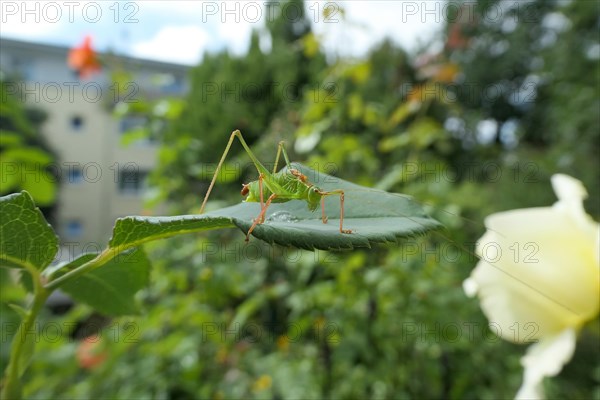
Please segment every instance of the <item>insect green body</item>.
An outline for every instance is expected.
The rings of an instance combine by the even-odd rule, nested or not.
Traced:
[[[323,196],[319,193],[323,191],[309,183],[303,182],[299,176],[293,173],[288,169],[271,174],[270,180],[264,179],[261,186],[259,180],[253,181],[245,185],[248,187],[248,193],[245,202],[261,202],[260,190],[262,185],[263,196],[262,199],[268,199],[272,194],[277,193],[277,195],[272,201],[272,203],[283,203],[292,200],[303,200],[307,202],[308,210],[313,211],[317,209]]]
[[[307,177],[292,167],[282,142],[279,144],[273,172],[269,172],[255,156],[246,143],[239,130],[235,130],[232,134],[218,165],[201,207],[200,214],[202,214],[211,191],[216,181],[219,171],[234,140],[237,136],[259,173],[259,179],[243,185],[241,194],[246,197],[245,202],[259,202],[261,206],[261,211],[246,235],[247,242],[250,234],[257,225],[264,222],[266,212],[271,203],[283,203],[292,200],[305,200],[310,211],[314,211],[321,204],[323,223],[327,223],[324,207],[324,200],[326,196],[336,195],[340,196],[340,223],[339,232],[348,234],[353,231],[343,229],[344,207],[344,194],[343,190],[324,191],[309,182]],[[280,155],[283,154],[287,168],[280,171],[276,171]]]

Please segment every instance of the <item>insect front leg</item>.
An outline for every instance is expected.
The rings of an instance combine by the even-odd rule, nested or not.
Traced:
[[[249,241],[249,237],[252,232],[258,224],[264,222],[266,210],[270,206],[271,202],[278,196],[276,194],[272,194],[268,199],[257,218],[254,220],[253,224],[247,233],[245,241],[247,242]]]

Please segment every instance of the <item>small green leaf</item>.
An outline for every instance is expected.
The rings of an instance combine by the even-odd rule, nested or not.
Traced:
[[[46,221],[42,213],[35,205],[31,197],[27,192],[23,192],[0,197],[0,265],[10,267],[44,269],[54,258],[58,250],[58,239],[53,229]]]
[[[60,289],[72,296],[76,300],[89,305],[101,313],[115,316],[120,315],[135,314],[139,311],[134,299],[136,293],[147,285],[149,280],[150,263],[142,247],[121,253],[105,264],[79,277],[68,281],[61,285]],[[59,266],[51,273],[54,279],[96,258],[96,254],[86,254],[69,263]]]
[[[0,129],[0,147],[4,147],[6,148],[16,146],[21,144],[23,140],[22,135],[15,132],[2,129]]]
[[[21,317],[19,318],[23,319],[25,318],[27,314],[27,310],[17,304],[11,303],[7,305]]]
[[[49,164],[53,161],[52,156],[43,150],[35,147],[19,147],[15,148],[11,148],[3,152],[3,160],[6,162],[20,162],[32,164],[38,166],[38,169],[43,168],[48,164]]]

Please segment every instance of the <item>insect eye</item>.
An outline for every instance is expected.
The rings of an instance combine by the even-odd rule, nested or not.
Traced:
[[[309,201],[314,203],[319,201],[321,197],[320,193],[320,189],[314,186],[312,186],[311,188],[310,186],[308,193],[308,197]]]
[[[245,184],[241,185],[243,186],[241,191],[241,195],[244,196],[246,196],[249,192],[249,185]]]

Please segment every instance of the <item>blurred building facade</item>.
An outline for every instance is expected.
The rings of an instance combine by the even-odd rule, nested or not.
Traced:
[[[40,131],[59,158],[52,169],[59,177],[55,230],[61,238],[63,248],[71,255],[103,249],[111,235],[115,219],[123,216],[145,214],[144,205],[146,190],[145,178],[157,163],[157,145],[146,138],[126,146],[121,145],[122,134],[146,123],[142,116],[115,117],[114,106],[132,105],[146,99],[168,96],[181,97],[188,91],[187,72],[189,68],[185,66],[102,53],[101,58],[107,61],[108,67],[87,79],[81,79],[67,65],[68,48],[6,39],[0,39],[0,69],[9,85],[9,90],[14,93],[29,107],[38,108],[48,115]],[[116,68],[131,74],[132,80],[118,86],[112,82],[111,74]],[[49,179],[43,174],[35,179]]]

